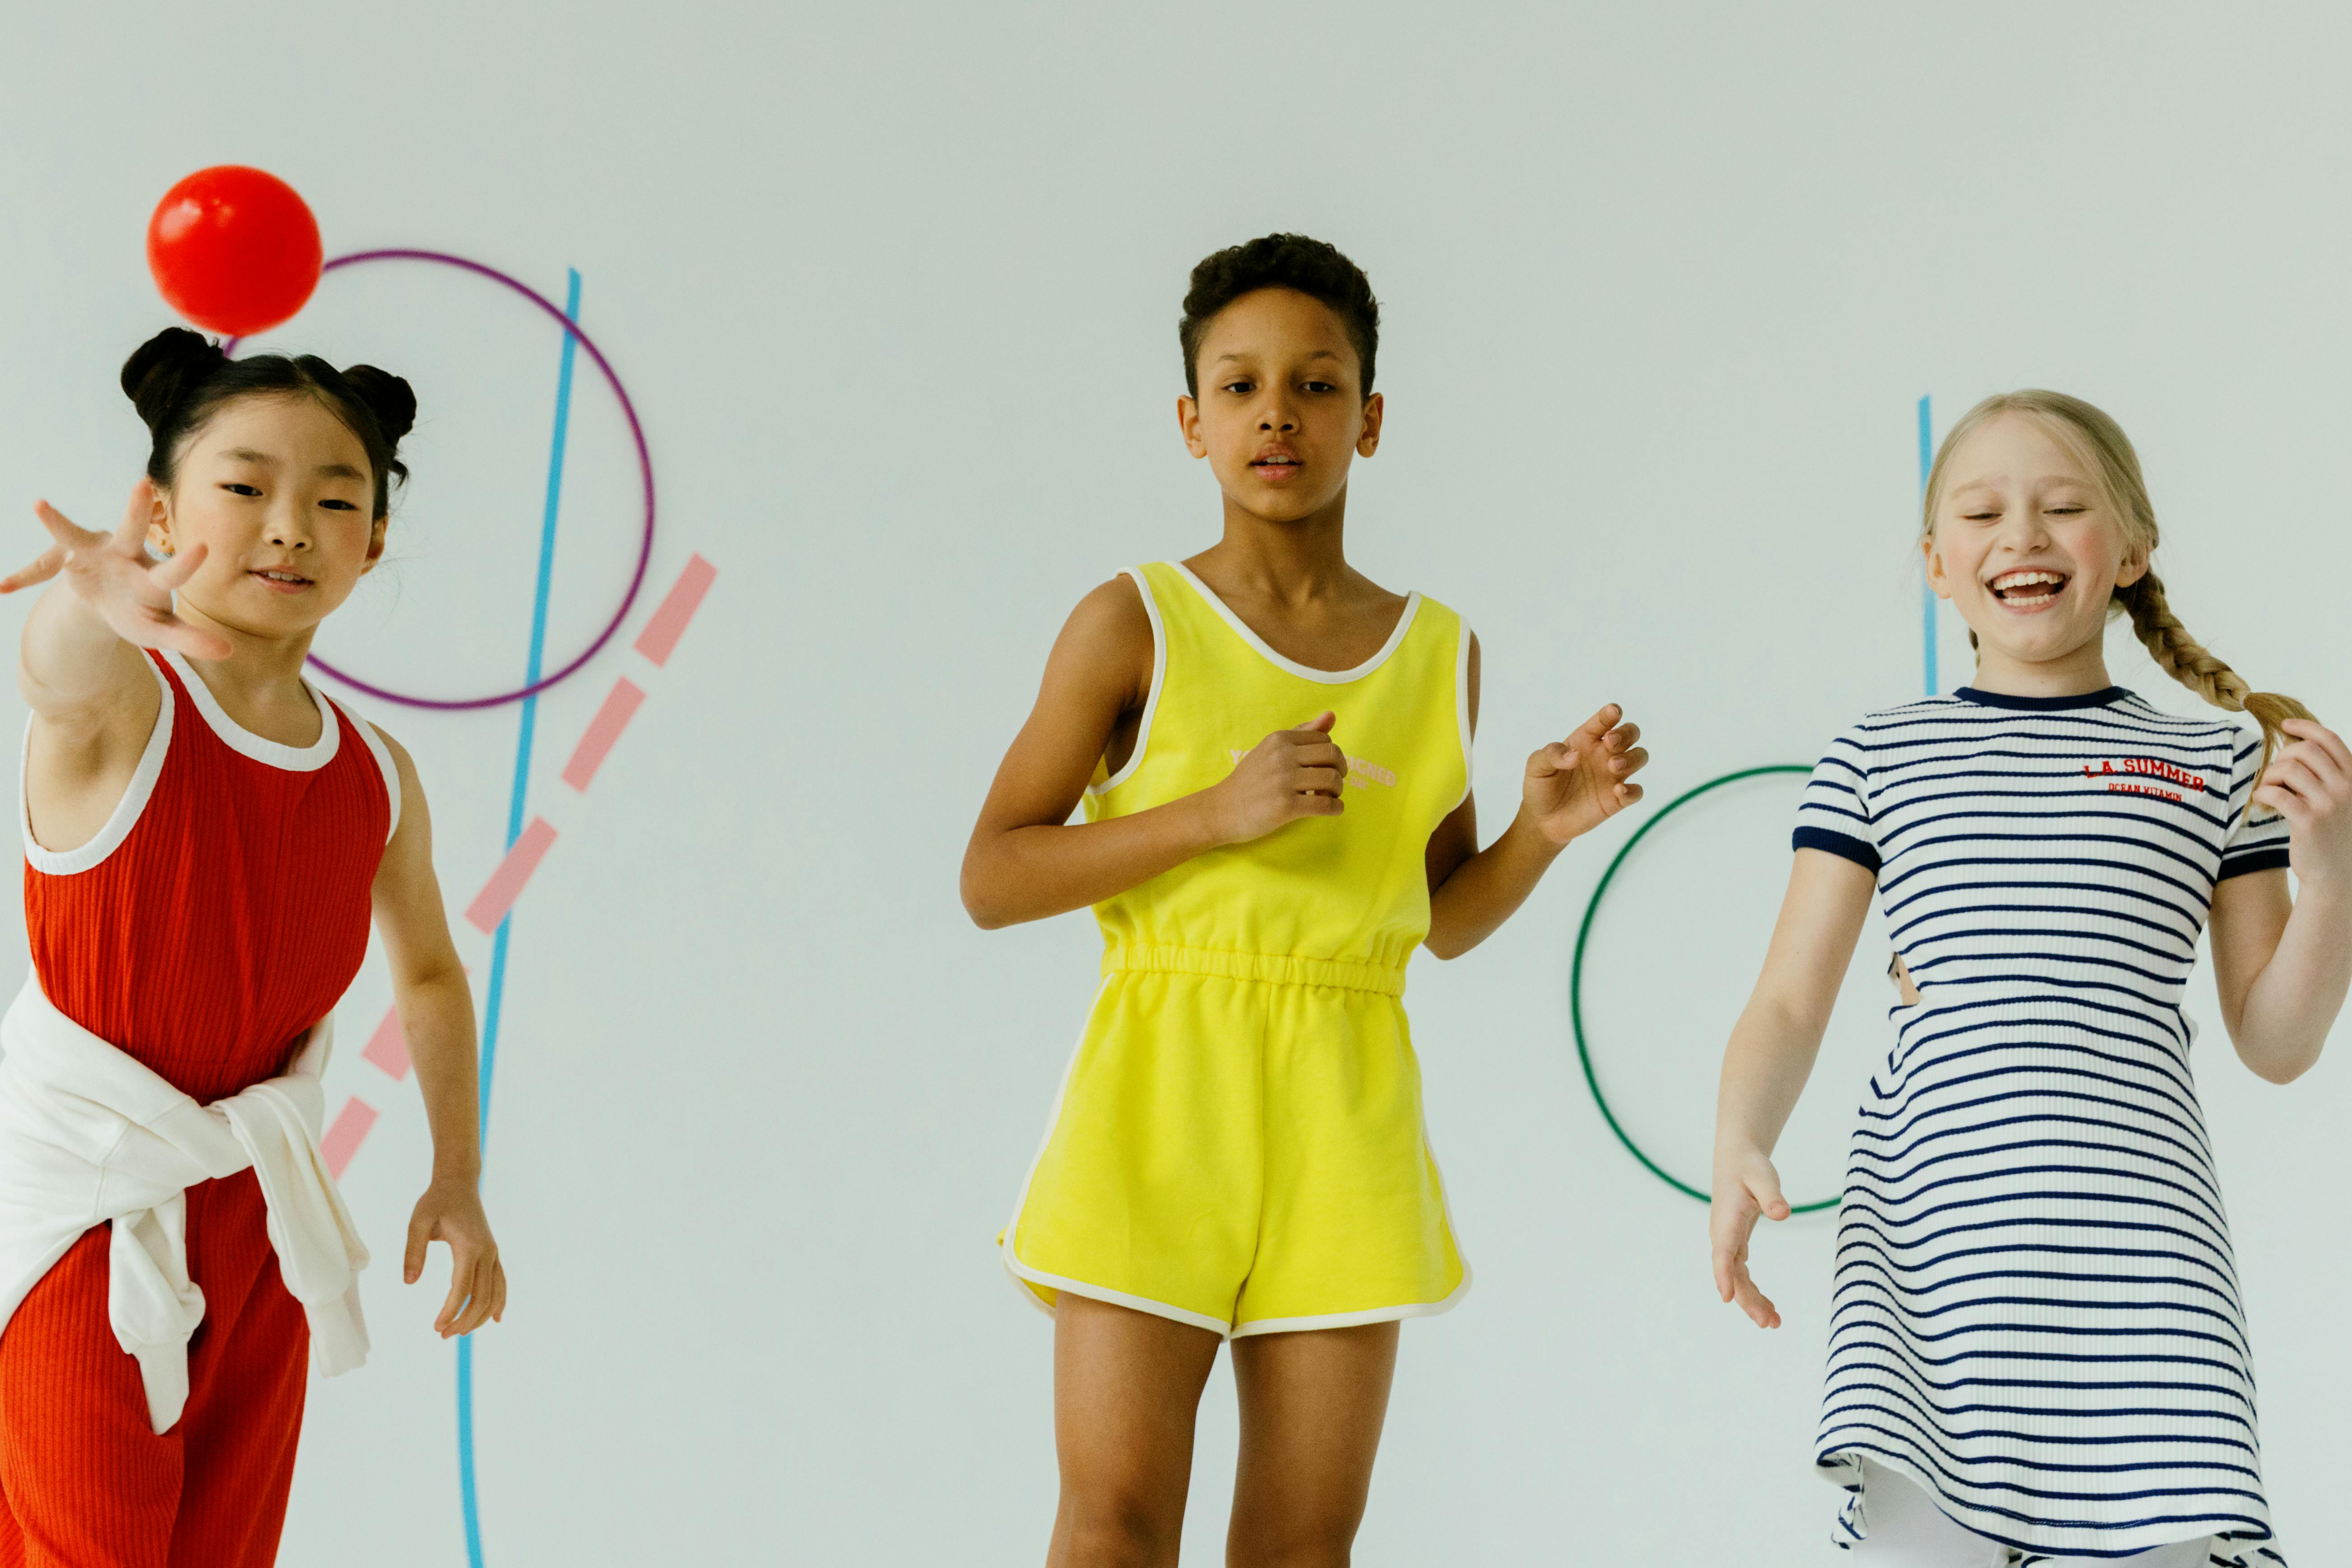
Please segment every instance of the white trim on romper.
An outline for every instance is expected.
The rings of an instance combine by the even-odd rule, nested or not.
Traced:
[[[322,725],[320,739],[309,747],[296,747],[274,742],[247,731],[230,718],[183,655],[168,649],[163,655],[180,676],[199,712],[216,736],[234,750],[252,760],[289,772],[313,772],[331,763],[339,749],[340,729],[327,698],[307,679],[302,684],[317,707]]]
[[[28,715],[24,754],[20,762],[20,825],[27,862],[34,870],[51,876],[71,875],[95,868],[123,843],[142,815],[168,754],[173,729],[175,701],[170,682],[152,659],[143,659],[159,686],[161,705],[133,774],[106,822],[94,837],[75,848],[55,852],[39,845],[33,834],[26,779],[28,769],[32,719]]]
[[[1098,785],[1089,784],[1086,792],[1099,797],[1129,779],[1144,760],[1150,735],[1153,719],[1165,682],[1168,646],[1162,619],[1153,594],[1140,567],[1129,566],[1121,573],[1132,579],[1140,594],[1154,642],[1154,659],[1150,685],[1132,751],[1124,766]]]
[[[339,699],[329,698],[333,707],[342,714],[360,736],[378,765],[386,792],[388,809],[387,844],[397,831],[403,803],[397,768],[380,729],[353,711]]]
[[[1273,665],[1300,678],[1322,684],[1346,684],[1370,674],[1386,661],[1404,639],[1417,614],[1423,598],[1417,591],[1411,593],[1394,627],[1382,647],[1369,659],[1349,670],[1330,671],[1302,665],[1276,652],[1243,621],[1209,586],[1181,563],[1163,563],[1183,577],[1234,633]]]
[[[1455,687],[1457,726],[1465,769],[1465,786],[1461,796],[1454,804],[1455,809],[1471,795],[1473,784],[1474,733],[1469,699],[1469,656],[1472,640],[1472,632],[1465,620],[1457,614],[1457,645]]]

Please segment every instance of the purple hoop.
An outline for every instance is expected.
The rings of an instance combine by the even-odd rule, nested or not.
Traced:
[[[643,537],[632,577],[618,609],[584,651],[554,672],[511,691],[469,700],[440,700],[415,697],[370,684],[312,655],[309,661],[340,683],[383,700],[417,709],[453,710],[488,708],[521,700],[562,682],[595,657],[623,625],[643,586],[654,542],[656,521],[655,482],[648,449],[638,416],[620,379],[592,339],[554,303],[517,279],[481,263],[447,253],[418,249],[378,249],[338,257],[324,263],[320,275],[349,265],[384,260],[415,260],[452,267],[485,277],[524,297],[557,321],[590,355],[614,395],[626,419],[635,447],[643,481],[645,509]],[[222,343],[223,352],[233,353],[242,339],[231,337]]]

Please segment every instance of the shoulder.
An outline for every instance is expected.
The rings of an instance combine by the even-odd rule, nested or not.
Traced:
[[[1857,766],[1912,746],[1951,738],[1956,727],[1966,725],[1979,710],[1960,699],[1940,695],[1869,712],[1833,734],[1825,758],[1842,757]]]
[[[1048,684],[1076,680],[1088,687],[1109,685],[1131,694],[1147,689],[1152,678],[1155,657],[1155,620],[1134,577],[1123,573],[1089,591],[1072,610],[1056,639],[1049,662]]]

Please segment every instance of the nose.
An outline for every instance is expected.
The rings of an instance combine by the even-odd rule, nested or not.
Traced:
[[[1270,394],[1267,401],[1261,408],[1258,427],[1262,433],[1280,434],[1294,431],[1298,427],[1296,413],[1288,405],[1287,397],[1278,390]]]
[[[2038,506],[2025,504],[2009,508],[2002,521],[1999,544],[2014,553],[2022,554],[2029,553],[2048,544],[2052,537],[2046,517]]]
[[[313,545],[307,509],[290,498],[282,497],[268,510],[263,532],[267,542],[274,546],[305,552]]]

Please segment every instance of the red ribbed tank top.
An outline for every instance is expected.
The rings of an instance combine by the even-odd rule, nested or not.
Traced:
[[[35,843],[26,816],[26,916],[32,958],[45,994],[61,1012],[204,1103],[278,1074],[302,1034],[330,1014],[362,963],[370,932],[372,884],[398,812],[397,776],[380,736],[313,689],[323,723],[318,742],[304,749],[272,742],[236,725],[178,655],[149,656],[163,692],[157,722],[124,797],[97,837],[77,849],[53,853]]]

